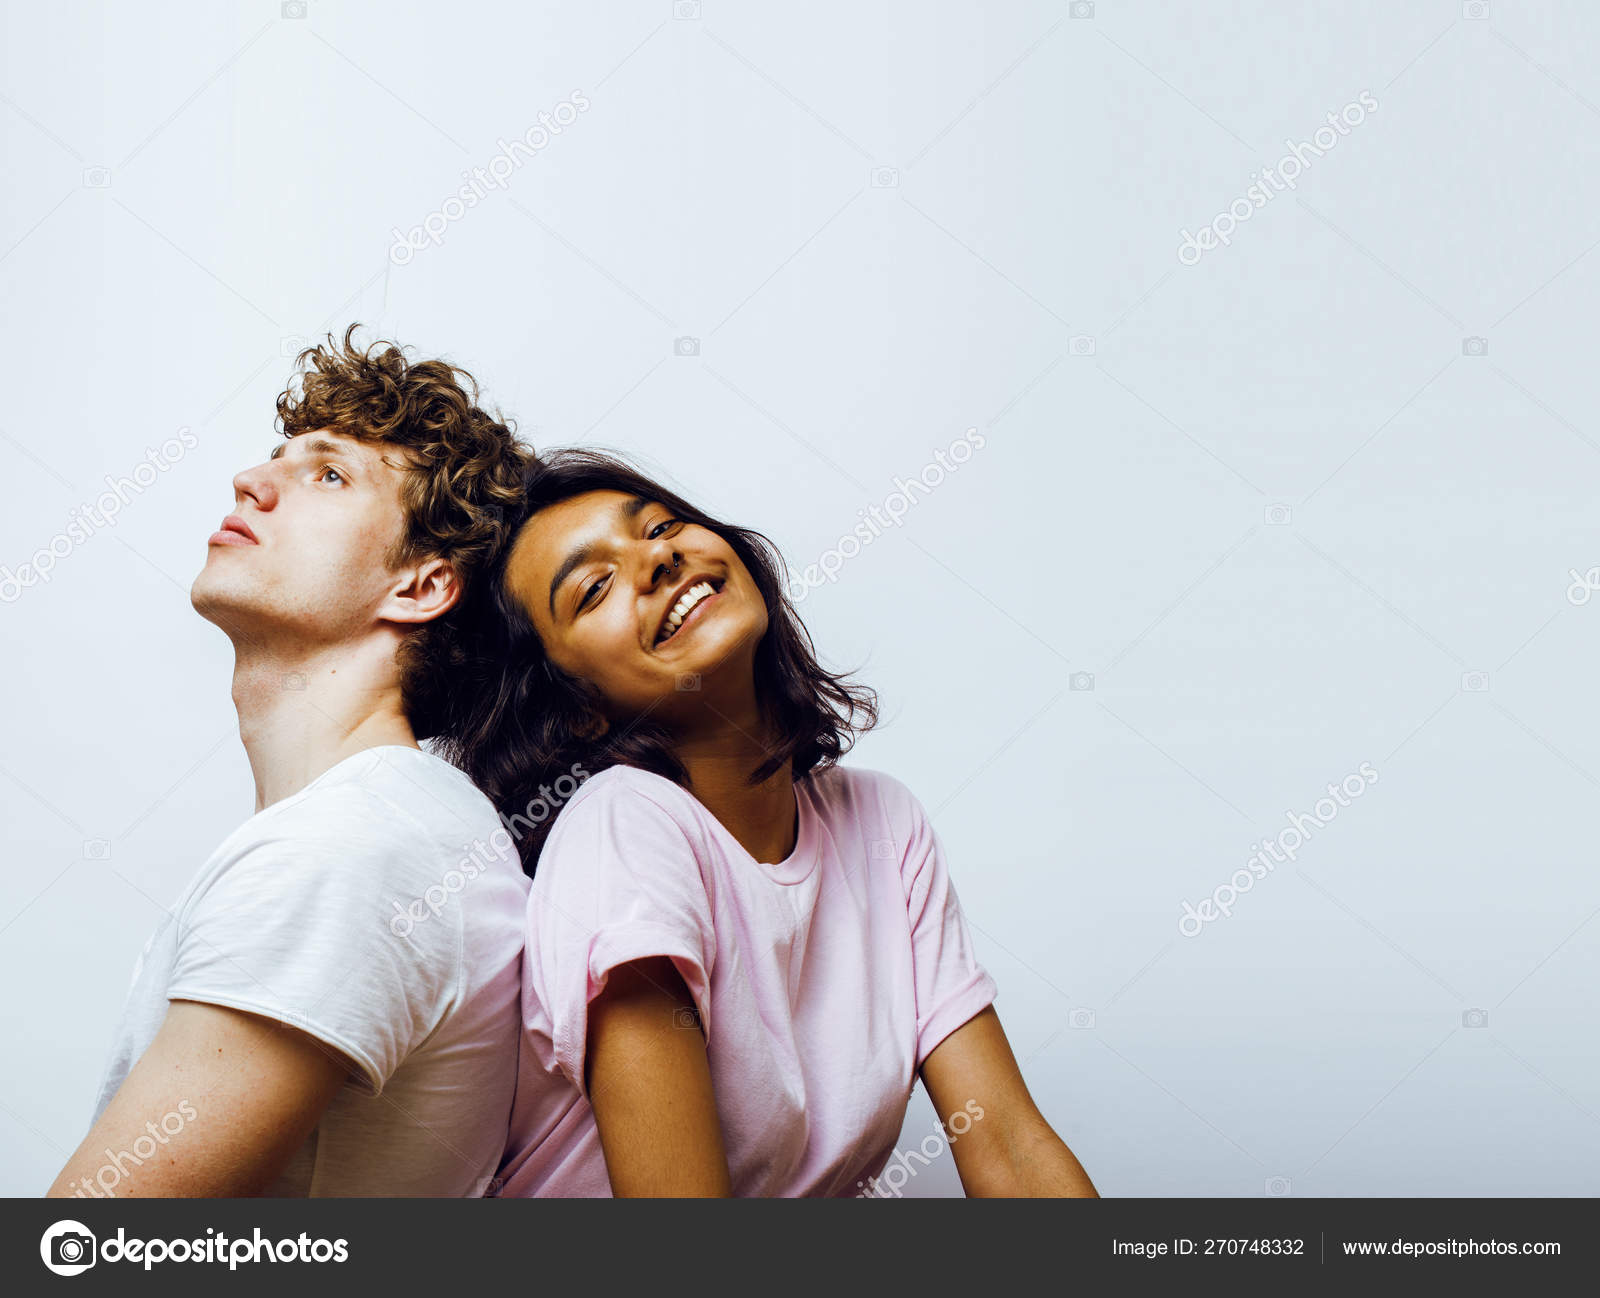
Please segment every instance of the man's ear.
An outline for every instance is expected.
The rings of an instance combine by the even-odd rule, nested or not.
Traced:
[[[455,606],[461,596],[461,583],[452,563],[447,558],[434,556],[401,570],[394,585],[379,610],[379,616],[385,620],[407,624],[420,624],[439,618]]]

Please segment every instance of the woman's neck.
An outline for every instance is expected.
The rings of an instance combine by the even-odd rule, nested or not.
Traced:
[[[795,849],[798,833],[798,813],[791,765],[787,762],[757,785],[749,784],[749,774],[771,756],[770,729],[754,707],[736,717],[718,716],[716,729],[681,737],[673,751],[688,775],[690,790],[757,862],[776,863],[785,860]]]

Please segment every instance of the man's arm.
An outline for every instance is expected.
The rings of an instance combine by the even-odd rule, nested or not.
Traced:
[[[333,1048],[276,1020],[216,1005],[174,999],[158,1033],[47,1193],[49,1197],[69,1197],[77,1190],[97,1193],[96,1172],[114,1159],[122,1176],[115,1186],[116,1197],[229,1197],[257,1195],[270,1186],[312,1131],[352,1070],[351,1062]],[[135,1143],[150,1144],[156,1132],[163,1133],[153,1156],[140,1160],[133,1156]],[[162,1118],[173,1113],[189,1120],[175,1135],[162,1132]]]
[[[612,969],[604,988],[589,1006],[585,1064],[586,1082],[614,1196],[729,1197],[732,1187],[706,1051],[691,995],[670,959],[656,956]]]
[[[1041,1115],[1029,1093],[993,1006],[986,1008],[937,1045],[922,1064],[921,1075],[940,1120],[946,1124],[960,1179],[968,1197],[1099,1197],[1082,1166]]]

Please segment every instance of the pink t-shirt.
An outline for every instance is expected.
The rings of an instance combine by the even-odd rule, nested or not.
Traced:
[[[919,801],[895,778],[869,769],[834,767],[797,781],[798,840],[782,863],[759,863],[688,791],[657,774],[616,766],[589,779],[563,809],[543,851],[529,898],[520,1067],[508,1149],[500,1172],[503,1196],[606,1196],[610,1187],[596,1125],[582,1088],[588,1007],[616,966],[651,956],[671,957],[700,1012],[734,1192],[742,1196],[854,1196],[883,1169],[900,1132],[917,1070],[937,1044],[993,1001],[997,986],[978,962],[935,834]]]

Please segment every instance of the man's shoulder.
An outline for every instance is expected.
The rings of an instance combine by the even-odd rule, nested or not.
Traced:
[[[324,774],[284,804],[279,824],[312,827],[333,813],[362,814],[402,832],[419,830],[454,837],[459,829],[477,830],[499,823],[492,804],[461,770],[425,750],[389,744],[362,751]]]
[[[422,749],[386,746],[363,751],[341,763],[298,793],[258,814],[225,844],[225,865],[249,860],[285,870],[301,863],[312,869],[336,868],[347,876],[366,868],[392,884],[414,875],[431,877],[475,852],[481,857],[485,847],[505,833],[492,805],[461,771]],[[515,851],[506,854],[515,874]]]

